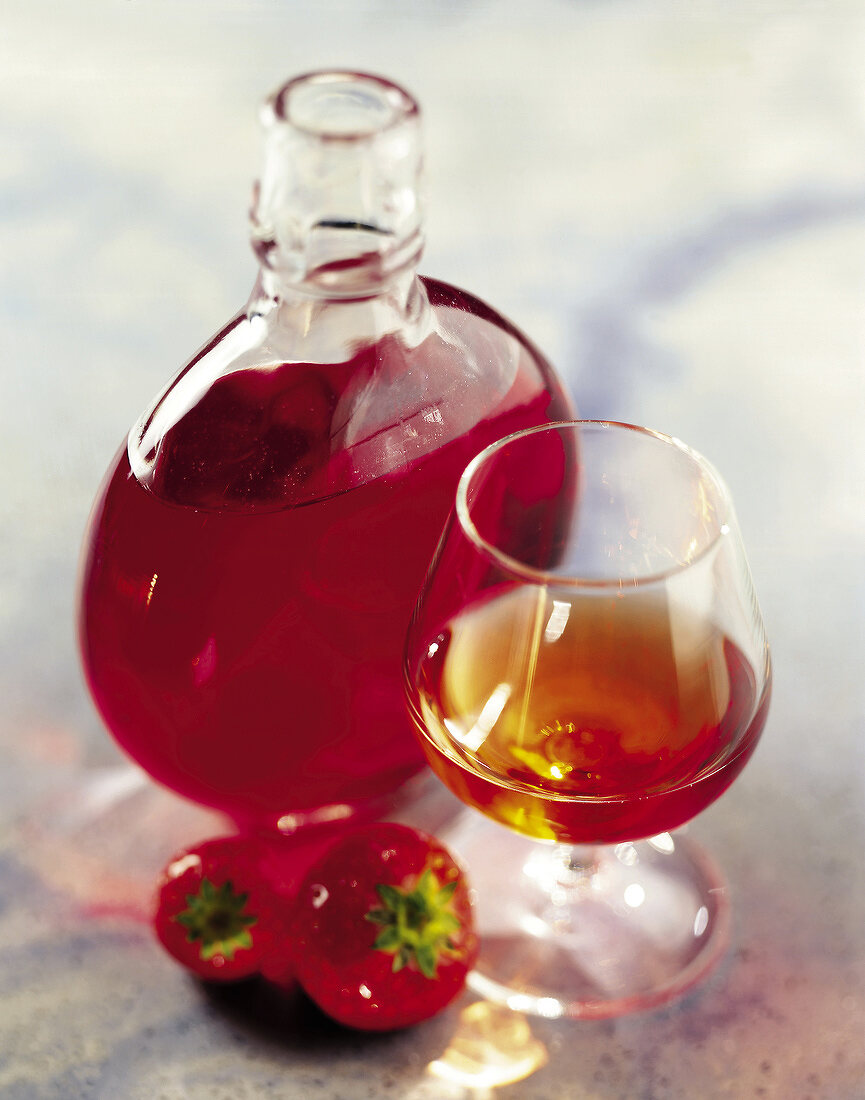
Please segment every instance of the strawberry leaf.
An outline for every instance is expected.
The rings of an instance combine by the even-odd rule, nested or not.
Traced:
[[[398,950],[401,945],[399,930],[394,926],[389,926],[378,936],[373,945],[375,949],[387,952],[394,950]]]
[[[376,892],[383,905],[372,907],[365,915],[365,919],[383,928],[372,945],[374,949],[393,955],[392,971],[397,972],[411,964],[431,981],[437,977],[437,965],[444,953],[457,953],[452,934],[458,932],[463,925],[449,907],[456,888],[456,880],[441,884],[428,866],[412,886],[403,888],[383,883],[376,885]]]
[[[237,950],[253,948],[253,941],[249,929],[257,923],[258,917],[244,911],[248,901],[248,893],[235,894],[231,881],[227,880],[217,889],[210,879],[206,877],[201,881],[198,893],[186,895],[187,908],[172,918],[187,929],[187,941],[191,943],[200,942],[199,957],[206,962],[218,955],[232,961]]]

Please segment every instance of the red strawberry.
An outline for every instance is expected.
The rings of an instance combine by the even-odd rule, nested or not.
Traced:
[[[154,925],[158,938],[171,955],[199,977],[217,981],[238,980],[257,973],[263,960],[272,949],[280,931],[274,912],[272,896],[262,877],[262,866],[270,851],[270,846],[254,837],[237,835],[213,839],[179,853],[167,864],[160,881]]]
[[[402,825],[385,823],[358,828],[337,842],[309,872],[299,890],[292,927],[297,978],[308,995],[331,1017],[347,1026],[370,1030],[387,1030],[412,1025],[436,1014],[459,993],[478,954],[469,887],[461,870],[437,839]]]

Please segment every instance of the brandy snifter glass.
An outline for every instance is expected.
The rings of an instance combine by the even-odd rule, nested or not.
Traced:
[[[728,939],[729,903],[724,881],[711,859],[687,837],[672,834],[722,794],[751,757],[766,720],[771,676],[768,646],[729,492],[709,462],[677,440],[634,425],[580,420],[518,432],[485,449],[467,468],[409,628],[404,666],[409,709],[418,739],[434,772],[461,801],[484,814],[461,814],[447,840],[467,863],[478,894],[483,949],[471,986],[490,999],[542,1016],[603,1017],[654,1006],[693,986],[718,961]]]

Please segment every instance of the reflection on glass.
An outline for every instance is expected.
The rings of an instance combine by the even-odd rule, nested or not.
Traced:
[[[428,1066],[428,1072],[437,1079],[475,1090],[488,1090],[525,1079],[547,1062],[547,1048],[534,1036],[525,1017],[489,1002],[476,1002],[461,1012],[457,1029],[446,1051]],[[473,1091],[471,1096],[478,1098],[478,1091]]]

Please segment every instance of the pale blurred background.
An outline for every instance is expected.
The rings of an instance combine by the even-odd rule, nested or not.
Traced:
[[[85,902],[123,873],[121,850],[99,848],[100,823],[59,813],[77,789],[126,772],[79,682],[72,600],[78,549],[89,506],[114,451],[153,393],[245,301],[255,274],[245,218],[259,159],[258,103],[288,76],[320,66],[370,70],[407,85],[426,116],[428,211],[424,272],[468,288],[516,320],[554,359],[585,416],[637,421],[683,438],[713,459],[732,486],[776,658],[776,693],[763,745],[733,790],[693,827],[728,871],[737,912],[736,941],[726,968],[685,1006],[609,1024],[532,1024],[547,1065],[495,1094],[506,1098],[693,1097],[861,1098],[865,1094],[863,934],[865,563],[865,355],[865,10],[859,0],[530,0],[321,0],[309,5],[286,0],[5,0],[0,31],[0,541],[0,1098],[208,1098],[481,1098],[477,1089],[431,1076],[428,1066],[453,1033],[456,1009],[418,1032],[369,1046],[340,1034],[299,1045],[216,1010],[156,950],[142,926],[115,909],[95,918]]]

